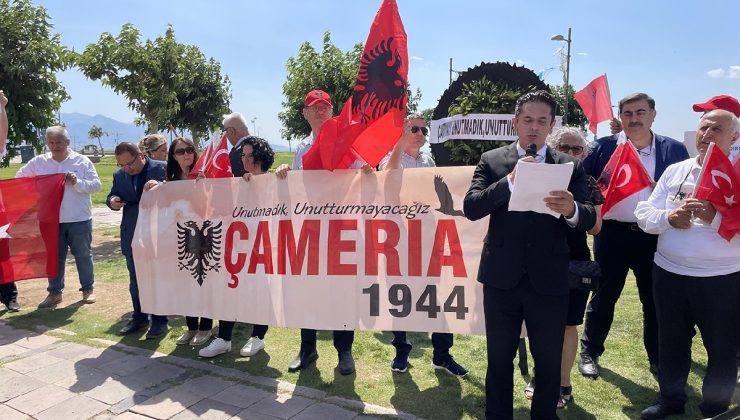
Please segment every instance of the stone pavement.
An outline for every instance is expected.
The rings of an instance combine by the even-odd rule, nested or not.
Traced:
[[[11,327],[0,319],[0,419],[9,420],[33,418],[42,420],[87,419],[190,419],[194,418],[275,420],[280,419],[310,420],[339,419],[371,419],[377,416],[410,419],[416,417],[388,408],[370,405],[359,401],[329,396],[321,391],[267,378],[254,376],[238,370],[219,367],[203,362],[123,345],[112,341],[95,339],[93,345],[79,344],[56,336],[69,336],[75,334],[61,329],[48,330],[46,334]]]
[[[113,211],[104,205],[100,207],[92,207],[92,217],[94,226],[120,226],[121,221],[122,217],[122,211]]]

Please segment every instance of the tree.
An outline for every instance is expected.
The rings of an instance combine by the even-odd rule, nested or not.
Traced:
[[[9,100],[7,111],[9,123],[8,143],[18,145],[24,140],[29,141],[39,152],[43,146],[43,137],[38,134],[40,130],[57,123],[56,112],[69,97],[64,88],[56,77],[56,72],[64,70],[70,65],[71,56],[67,48],[61,45],[59,35],[51,32],[52,26],[45,8],[33,5],[30,0],[0,0],[0,89],[4,90]],[[15,149],[8,149],[7,160],[15,154]]]
[[[363,48],[362,43],[357,43],[349,51],[344,52],[333,44],[328,31],[323,36],[323,47],[320,54],[307,40],[300,47],[296,57],[289,57],[286,65],[287,77],[283,87],[284,100],[282,104],[285,110],[277,114],[282,123],[281,135],[289,141],[307,136],[311,131],[310,126],[304,118],[302,113],[305,97],[308,92],[315,89],[323,90],[331,96],[334,108],[334,115],[338,114],[346,101],[351,96],[356,80]],[[411,112],[416,112],[421,95],[419,88],[413,95],[410,86],[407,90],[408,98],[407,109]]]
[[[567,116],[568,126],[577,127],[585,132],[588,121],[582,110],[576,101],[574,97],[575,92],[573,86],[569,84],[568,89],[568,103]],[[565,104],[564,85],[556,85],[551,87],[553,95],[556,97],[560,111],[561,116],[566,114],[563,112]]]
[[[164,35],[141,43],[139,31],[131,23],[123,25],[120,34],[114,38],[110,33],[103,33],[97,43],[88,45],[83,53],[77,57],[77,65],[88,78],[100,81],[128,98],[130,108],[138,112],[147,124],[149,133],[156,133],[160,126],[171,124],[190,129],[194,135],[204,133],[216,125],[219,117],[228,107],[230,81],[221,78],[220,65],[212,59],[207,62],[198,47],[177,43],[173,26],[168,26]]]
[[[88,132],[88,138],[93,139],[93,138],[97,138],[100,148],[101,156],[105,156],[104,151],[101,140],[100,139],[104,136],[108,136],[108,133],[106,132],[100,127],[96,125],[93,125]]]

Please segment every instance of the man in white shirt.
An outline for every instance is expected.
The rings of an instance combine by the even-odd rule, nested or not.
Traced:
[[[691,345],[695,324],[699,328],[708,357],[707,369],[702,388],[703,400],[699,407],[704,417],[714,417],[727,410],[733,395],[735,380],[735,357],[738,346],[737,335],[740,318],[740,239],[735,235],[729,243],[718,234],[721,217],[710,202],[694,199],[695,188],[709,144],[714,143],[728,156],[732,144],[740,137],[740,122],[730,111],[714,109],[701,117],[696,136],[696,145],[699,155],[668,167],[647,201],[640,202],[635,211],[639,226],[648,233],[659,235],[653,269],[654,295],[657,319],[660,364],[658,374],[660,393],[656,404],[642,411],[642,419],[660,419],[672,414],[682,414],[687,397],[685,387],[691,364]]]
[[[422,153],[420,149],[424,146],[428,132],[425,119],[421,115],[413,114],[407,117],[404,130],[397,144],[387,156],[382,159],[379,165],[379,170],[392,169],[403,169],[433,167],[437,166],[430,155]],[[468,370],[454,360],[449,351],[454,341],[452,333],[432,333],[431,338],[433,349],[432,366],[436,369],[441,369],[453,375],[463,377],[468,374]],[[396,355],[391,364],[391,371],[405,373],[408,369],[408,357],[413,345],[408,340],[406,331],[393,331],[394,338],[392,343],[396,350]]]
[[[79,277],[84,303],[92,303],[96,300],[93,294],[94,282],[93,264],[91,248],[92,234],[92,210],[91,195],[101,189],[101,183],[94,166],[89,159],[69,148],[70,140],[66,128],[59,126],[51,126],[46,131],[46,144],[50,152],[35,157],[17,172],[16,177],[27,177],[61,173],[65,173],[65,191],[60,210],[58,265],[58,276],[49,279],[48,296],[39,304],[39,308],[51,308],[61,303],[64,286],[64,275],[67,252],[69,248],[74,256]]]

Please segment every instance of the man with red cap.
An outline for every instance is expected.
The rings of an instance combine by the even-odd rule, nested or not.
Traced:
[[[291,169],[287,164],[280,165],[276,171],[276,175],[283,180],[289,170],[303,170],[303,156],[311,149],[322,125],[333,116],[333,106],[329,94],[321,90],[311,90],[306,96],[304,102],[303,115],[311,127],[311,133],[300,142],[296,149]],[[295,372],[306,368],[319,357],[316,349],[317,331],[313,329],[301,328],[301,344],[299,352],[288,368],[289,372]],[[343,375],[349,375],[355,371],[355,365],[351,351],[354,338],[354,331],[342,331],[333,331],[333,340],[334,346],[338,353],[338,370]],[[349,169],[360,169],[372,171],[365,161],[358,156]]]

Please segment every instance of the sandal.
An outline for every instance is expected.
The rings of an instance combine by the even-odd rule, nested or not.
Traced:
[[[532,378],[529,383],[528,383],[524,389],[524,394],[526,399],[528,400],[532,400],[535,390],[535,379],[533,376]]]
[[[560,409],[565,408],[568,404],[574,400],[572,393],[572,386],[566,386],[568,387],[560,386],[560,394],[559,399],[557,404],[557,408]]]

